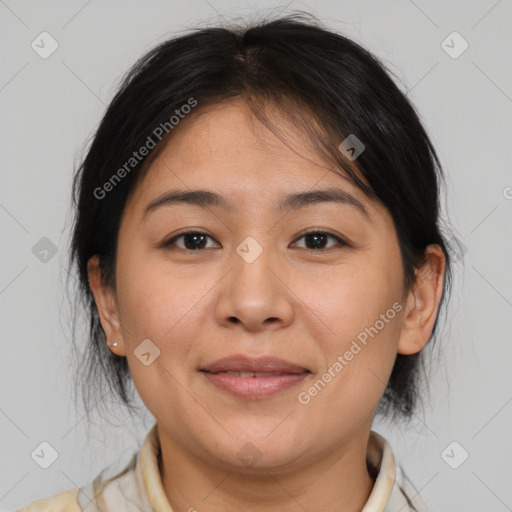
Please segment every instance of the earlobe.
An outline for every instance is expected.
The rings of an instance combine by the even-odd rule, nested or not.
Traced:
[[[125,349],[114,290],[109,286],[104,283],[103,279],[98,255],[93,255],[88,262],[88,269],[89,283],[95,302],[102,327],[105,333],[107,344],[113,340],[117,342],[115,349],[109,348],[118,355],[124,355]]]
[[[438,313],[444,285],[445,263],[445,256],[440,246],[436,245],[429,245],[426,250],[426,262],[423,268],[418,271],[416,279],[408,295],[399,342],[397,349],[398,353],[405,355],[410,355],[421,351],[429,341]]]

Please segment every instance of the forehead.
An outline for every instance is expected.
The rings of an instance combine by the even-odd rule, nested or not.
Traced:
[[[320,160],[305,137],[300,139],[294,129],[279,115],[272,115],[272,123],[282,136],[278,136],[256,119],[244,101],[239,98],[200,109],[170,141],[160,156],[166,163],[184,166],[192,170],[199,168],[208,168],[208,175],[216,174],[218,178],[227,172],[232,175],[248,173],[262,177],[272,174],[276,178],[286,179],[286,174],[293,173],[295,179],[315,175],[323,176],[327,171],[325,163]],[[279,171],[285,168],[289,173]]]
[[[153,197],[167,188],[204,188],[215,189],[220,194],[232,196],[235,202],[248,197],[265,197],[316,188],[337,187],[345,190],[362,202],[372,206],[364,193],[347,179],[341,171],[335,170],[332,164],[322,160],[309,140],[280,115],[272,116],[272,126],[276,127],[278,135],[258,121],[244,101],[239,98],[197,109],[194,114],[182,120],[177,130],[158,157],[151,165],[136,192],[134,199]]]

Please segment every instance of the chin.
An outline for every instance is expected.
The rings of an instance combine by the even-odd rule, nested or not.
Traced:
[[[244,435],[228,439],[224,437],[223,442],[217,446],[223,450],[210,454],[223,464],[228,470],[242,473],[255,474],[276,471],[291,467],[299,456],[298,448],[302,443],[303,439],[297,439],[286,430],[269,434],[276,425],[274,422],[272,429],[265,430],[265,434],[261,436],[261,430],[257,429],[258,433],[253,435],[246,431]]]

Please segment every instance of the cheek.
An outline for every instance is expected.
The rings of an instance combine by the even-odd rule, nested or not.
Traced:
[[[134,335],[138,338],[149,338],[160,344],[170,339],[174,339],[176,334],[186,328],[193,336],[194,326],[198,325],[194,318],[195,310],[200,304],[205,294],[215,283],[213,276],[191,270],[185,271],[147,256],[127,260],[119,264],[119,290],[121,319],[130,335]]]
[[[213,279],[211,284],[205,283],[205,279],[186,278],[183,274],[169,275],[168,269],[157,263],[146,261],[144,265],[139,265],[125,261],[119,267],[119,274],[126,277],[119,280],[119,308],[126,346],[128,363],[134,384],[142,400],[154,416],[161,419],[162,414],[167,414],[166,423],[172,422],[172,416],[176,417],[193,408],[193,403],[187,393],[183,393],[181,385],[188,377],[188,362],[194,350],[193,340],[200,339],[201,320],[199,316],[205,291],[213,286]],[[159,354],[147,367],[137,357],[142,340],[150,339],[158,348]],[[165,408],[162,410],[162,396],[174,398],[165,401]],[[134,271],[138,267],[141,271]]]
[[[360,409],[362,416],[375,408],[384,390],[396,357],[401,325],[401,312],[405,306],[400,302],[402,287],[400,260],[394,257],[386,258],[368,258],[363,262],[344,268],[338,272],[330,275],[328,286],[316,293],[317,311],[321,312],[322,326],[315,336],[323,354],[324,366],[318,377],[329,381],[317,403],[319,407],[328,403],[338,410],[355,412],[363,401],[369,407]]]
[[[323,321],[314,335],[322,355],[323,367],[318,369],[315,379],[299,398],[299,403],[306,405],[310,418],[324,418],[326,408],[330,410],[329,422],[322,422],[325,435],[337,436],[343,428],[354,428],[371,417],[382,396],[396,357],[401,321],[400,311],[404,308],[396,299],[399,295],[396,290],[386,285],[386,279],[377,279],[367,271],[364,275],[356,275],[339,282],[332,282],[328,292],[318,296],[318,303],[323,313]],[[336,290],[336,285],[342,287]]]
[[[374,325],[377,320],[388,311],[401,296],[401,285],[400,270],[394,268],[395,261],[388,263],[385,268],[377,262],[368,260],[344,267],[337,272],[332,272],[325,276],[324,284],[316,288],[314,293],[307,295],[310,305],[315,304],[315,308],[324,322],[325,326],[329,326],[335,339],[345,339],[355,337],[366,328]],[[386,318],[391,316],[395,317],[396,307]],[[397,324],[390,321],[385,325]]]

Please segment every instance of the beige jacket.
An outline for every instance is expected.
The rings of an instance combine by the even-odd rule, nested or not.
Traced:
[[[18,510],[20,512],[173,512],[165,494],[158,467],[159,440],[156,423],[148,433],[139,452],[134,454],[130,462],[122,471],[112,474],[112,466],[107,467],[91,482],[79,488],[74,488],[45,499],[40,499]],[[390,446],[382,436],[372,430],[367,455],[367,461],[378,473],[373,489],[362,512],[412,512],[416,510],[411,504],[422,507],[414,501],[417,493],[395,462]],[[196,511],[192,507],[188,512]]]

